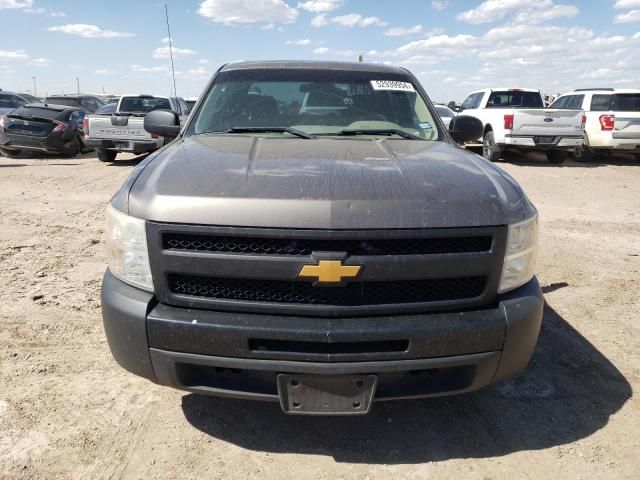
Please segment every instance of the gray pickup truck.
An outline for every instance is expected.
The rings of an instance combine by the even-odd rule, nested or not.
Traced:
[[[403,69],[369,63],[248,62],[226,65],[217,71],[183,129],[175,112],[158,110],[146,114],[144,125],[149,133],[176,139],[138,164],[108,205],[107,228],[108,267],[102,286],[102,316],[111,353],[122,367],[153,382],[202,394],[279,402],[286,414],[346,415],[367,413],[374,402],[469,392],[511,376],[525,368],[535,348],[542,319],[543,299],[534,272],[537,244],[537,211],[514,179],[488,161],[457,146],[482,135],[481,121],[464,115],[453,117],[447,130],[415,76]]]
[[[150,152],[158,149],[165,143],[165,139],[159,136],[148,133],[144,128],[144,116],[151,111],[158,109],[166,109],[178,112],[182,124],[188,118],[189,109],[185,101],[180,97],[167,97],[148,95],[124,95],[119,100],[114,113],[108,115],[96,113],[85,117],[84,122],[84,143],[89,147],[95,148],[100,161],[111,162],[115,160],[119,152],[127,152],[138,154]]]

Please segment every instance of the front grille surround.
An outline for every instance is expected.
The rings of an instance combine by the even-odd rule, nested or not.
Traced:
[[[164,304],[188,308],[316,317],[326,317],[423,313],[447,310],[460,310],[490,305],[495,300],[505,251],[507,226],[452,229],[364,230],[352,231],[263,229],[167,224],[147,222],[147,240],[157,300]],[[296,277],[302,265],[317,264],[318,258],[342,260],[344,265],[362,265],[363,269],[356,280],[341,286],[313,286],[311,281]],[[226,238],[245,243],[254,241],[256,245],[296,245],[299,249],[265,253],[243,253],[227,248]],[[193,238],[225,238],[225,249],[178,248],[176,244],[170,245],[166,240]],[[386,247],[385,254],[371,254],[368,246]],[[335,249],[340,246],[352,246],[359,255]],[[327,245],[333,250],[317,251],[318,245]],[[449,244],[453,251],[443,252],[442,246]]]

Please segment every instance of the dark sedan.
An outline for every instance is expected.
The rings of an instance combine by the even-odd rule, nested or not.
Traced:
[[[14,156],[23,151],[42,152],[54,154],[61,154],[69,158],[81,153],[83,148],[82,139],[82,124],[84,117],[84,112],[77,108],[72,108],[67,106],[37,103],[25,105],[14,110],[10,113],[0,117],[0,149],[8,156]]]

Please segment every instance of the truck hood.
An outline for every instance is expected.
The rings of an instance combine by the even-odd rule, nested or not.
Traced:
[[[284,228],[342,229],[433,228],[500,225],[520,220],[528,213],[529,203],[515,182],[478,156],[445,142],[401,140],[267,138],[239,135],[200,135],[178,140],[161,151],[139,171],[128,196],[128,212],[135,217],[162,222],[215,225]]]

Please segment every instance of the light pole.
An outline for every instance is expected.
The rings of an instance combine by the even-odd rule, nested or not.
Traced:
[[[80,94],[80,90],[79,77],[76,77],[77,87],[77,93]]]
[[[32,76],[33,84],[33,94],[36,98],[37,96],[36,80],[36,76]]]

